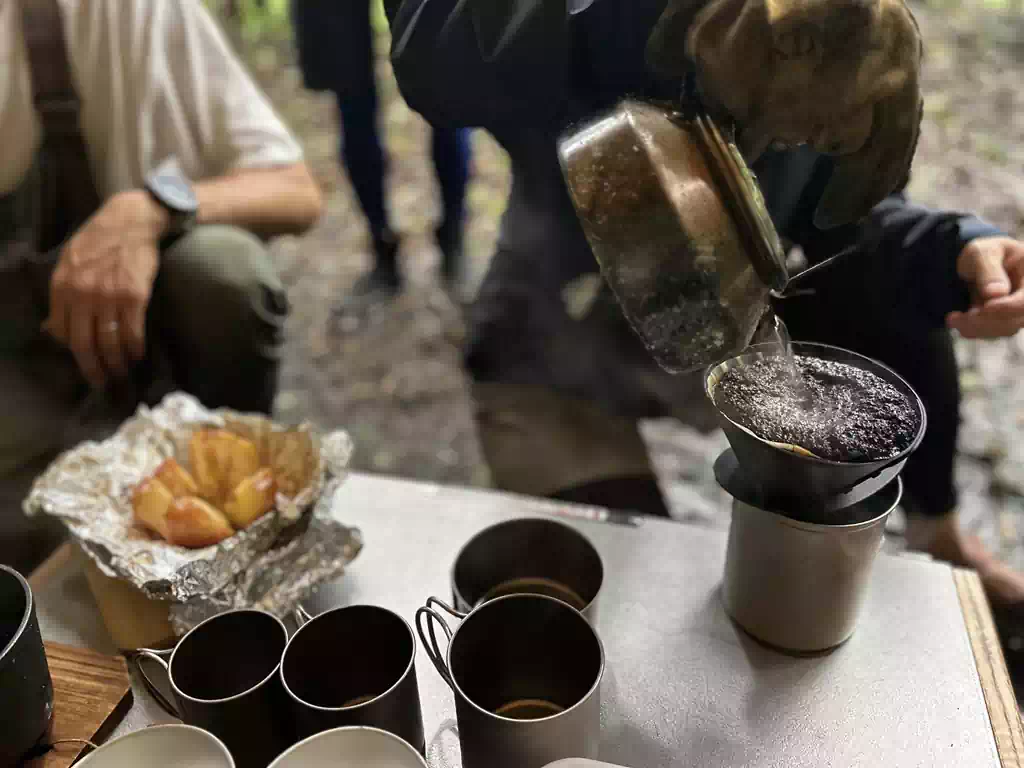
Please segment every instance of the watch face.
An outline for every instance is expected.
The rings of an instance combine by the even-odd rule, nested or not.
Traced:
[[[167,173],[161,173],[156,175],[152,182],[154,190],[170,209],[188,213],[194,212],[198,204],[193,190],[190,184],[179,176]]]

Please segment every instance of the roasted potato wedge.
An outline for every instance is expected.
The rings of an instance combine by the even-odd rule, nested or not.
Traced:
[[[268,422],[261,420],[254,422],[250,420],[244,421],[226,420],[225,425],[227,429],[238,436],[251,442],[256,446],[259,455],[261,468],[271,466],[268,440],[268,436],[273,430]]]
[[[194,497],[186,497],[173,502],[167,514],[167,524],[168,534],[165,538],[172,544],[189,548],[201,548],[216,544],[232,535],[234,531],[224,514],[200,498]]]
[[[258,450],[253,443],[225,430],[213,429],[203,429],[193,434],[189,444],[189,458],[202,498],[213,504],[219,505],[223,503],[242,480],[256,473],[260,468]]]
[[[169,490],[175,499],[190,496],[195,496],[199,494],[199,489],[195,480],[189,472],[174,459],[170,458],[164,461],[157,469],[153,476],[158,480]]]
[[[273,472],[268,468],[264,468],[245,479],[236,487],[224,504],[224,513],[236,529],[244,529],[268,512],[273,506],[277,488]]]
[[[146,528],[158,534],[166,540],[168,537],[168,529],[167,518],[170,507],[174,504],[174,496],[166,486],[154,477],[149,477],[137,486],[133,492],[131,501],[135,519]]]
[[[307,432],[299,431],[289,431],[287,432],[274,432],[268,435],[268,448],[270,464],[277,484],[277,491],[293,499],[300,490],[310,483],[312,473],[315,468],[315,449],[311,435]]]

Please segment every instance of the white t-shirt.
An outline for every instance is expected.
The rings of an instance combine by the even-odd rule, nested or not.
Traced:
[[[185,173],[194,180],[219,176],[233,170],[289,165],[302,160],[302,150],[229,47],[215,22],[198,0],[60,0],[72,73],[82,103],[81,124],[99,193],[104,197],[141,185],[147,173],[169,157],[176,157]],[[41,137],[39,121],[32,104],[31,75],[22,35],[19,0],[0,0],[0,196],[15,188],[30,166]]]

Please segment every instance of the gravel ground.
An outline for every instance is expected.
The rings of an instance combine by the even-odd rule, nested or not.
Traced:
[[[402,253],[411,284],[402,298],[357,323],[341,326],[331,319],[331,306],[348,290],[369,259],[364,226],[347,183],[336,165],[337,129],[330,98],[302,92],[286,30],[280,23],[260,26],[259,34],[236,35],[248,60],[281,111],[305,142],[311,163],[328,196],[327,214],[317,229],[301,240],[280,240],[276,249],[294,304],[279,410],[285,418],[312,418],[328,427],[343,426],[351,431],[359,450],[354,464],[360,469],[457,484],[487,486],[488,476],[475,439],[465,379],[458,364],[464,331],[459,312],[439,287],[435,274],[438,254],[428,234],[438,213],[436,190],[426,153],[427,127],[400,101],[384,55],[379,62],[383,109],[381,117],[391,158],[390,200],[396,227],[406,235]],[[1024,21],[979,6],[948,8],[916,6],[926,43],[926,115],[911,194],[924,203],[977,211],[1015,235],[1024,232],[1024,101],[1020,86],[1024,60]],[[988,343],[960,342],[964,392],[962,450],[958,470],[965,523],[1006,556],[1024,568],[1024,548],[1018,528],[1024,524],[1024,348],[1018,339]],[[651,422],[643,428],[676,518],[722,528],[728,524],[728,502],[713,480],[711,464],[725,443],[721,434],[703,435],[673,422]],[[468,253],[476,276],[485,271],[509,184],[506,159],[488,135],[476,133]],[[893,546],[899,546],[900,520],[892,521]]]

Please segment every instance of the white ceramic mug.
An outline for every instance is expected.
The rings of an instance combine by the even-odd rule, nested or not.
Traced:
[[[276,759],[268,768],[428,768],[427,763],[409,744],[398,737],[382,730],[365,727],[344,727],[323,732],[308,738],[292,747]]]
[[[235,764],[228,750],[220,740],[208,732],[192,726],[174,724],[150,727],[124,735],[100,747],[76,763],[77,768],[173,768],[235,768]]]

